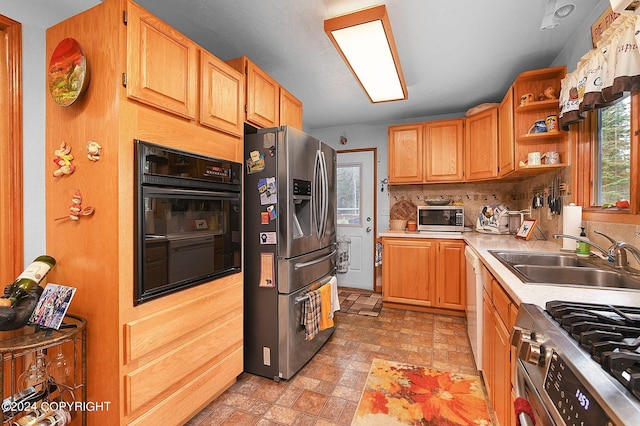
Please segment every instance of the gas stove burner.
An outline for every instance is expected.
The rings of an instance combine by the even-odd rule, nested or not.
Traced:
[[[551,301],[546,304],[546,312],[574,339],[580,344],[603,369],[613,376],[640,400],[640,308],[599,304],[564,302],[566,301]]]

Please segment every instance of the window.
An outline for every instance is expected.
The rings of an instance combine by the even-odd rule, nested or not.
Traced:
[[[613,105],[589,112],[585,120],[571,127],[570,136],[573,146],[572,173],[572,188],[575,192],[573,202],[583,206],[583,219],[617,223],[640,224],[640,150],[637,145],[640,135],[640,91],[626,94]],[[618,208],[615,202],[621,199],[629,200],[629,207]]]
[[[631,118],[631,96],[627,93],[623,98],[611,106],[598,110],[598,134],[594,156],[593,187],[594,192],[593,196],[594,204],[598,206],[610,204],[615,205],[617,200],[630,198]]]
[[[361,216],[361,202],[360,198],[361,192],[361,177],[362,173],[360,164],[342,164],[337,166],[337,223],[341,225],[361,225],[362,221]]]

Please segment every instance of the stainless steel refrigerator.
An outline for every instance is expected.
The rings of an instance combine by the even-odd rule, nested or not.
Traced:
[[[245,135],[244,229],[244,313],[244,369],[248,372],[277,380],[290,378],[304,366],[322,346],[333,332],[333,327],[322,331],[310,340],[306,339],[305,328],[302,322],[302,310],[306,293],[328,282],[336,273],[336,152],[328,145],[294,128],[283,126]]]

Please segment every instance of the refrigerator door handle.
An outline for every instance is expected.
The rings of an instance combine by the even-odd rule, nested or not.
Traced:
[[[312,207],[314,214],[313,216],[314,226],[318,238],[321,238],[321,199],[320,201],[321,194],[320,181],[322,172],[321,169],[321,159],[320,155],[321,151],[317,149],[314,164],[314,172],[312,188]]]
[[[294,266],[295,269],[298,269],[316,264],[321,262],[331,257],[336,254],[337,250],[334,249],[332,252],[326,255],[307,262],[295,263]]]
[[[327,223],[328,207],[328,176],[327,169],[326,160],[324,152],[320,151],[321,179],[321,221],[319,237],[323,238],[325,235]]]

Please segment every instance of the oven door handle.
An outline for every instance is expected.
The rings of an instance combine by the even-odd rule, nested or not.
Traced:
[[[295,269],[298,269],[313,265],[321,262],[335,255],[337,250],[333,250],[332,252],[326,255],[307,262],[295,263],[294,266]]]
[[[172,196],[170,195],[179,196],[187,196],[196,198],[203,197],[218,197],[224,199],[239,199],[241,193],[231,192],[227,192],[204,190],[198,190],[174,188],[151,187],[147,186],[143,188],[143,194],[146,196]]]
[[[514,391],[516,399],[521,398],[528,401],[524,392],[526,377],[527,374],[522,365],[520,360],[516,360],[515,373],[516,380],[515,387]],[[515,414],[518,416],[519,424],[522,426],[535,426],[535,421],[525,412],[523,411]]]

